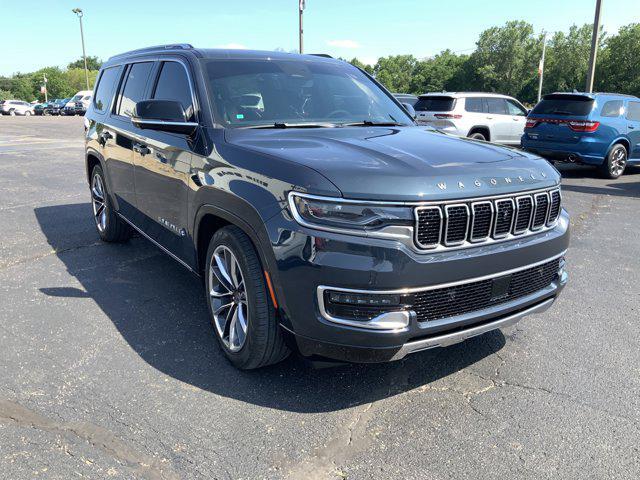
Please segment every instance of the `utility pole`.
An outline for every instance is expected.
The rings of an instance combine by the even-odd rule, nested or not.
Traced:
[[[48,95],[47,80],[46,76],[43,72],[44,91],[45,97],[45,103],[49,102],[48,101]]]
[[[79,8],[75,8],[71,11],[78,16],[80,25],[81,36],[83,56],[84,62],[85,75],[86,85],[86,89],[90,91],[88,73],[87,60],[85,48],[82,19],[83,15],[83,10]]]
[[[303,52],[303,12],[305,8],[305,0],[299,0],[299,53],[302,54]]]
[[[601,14],[601,8],[602,0],[596,0],[596,6],[592,37],[591,48],[589,63],[589,68],[587,73],[586,90],[587,93],[591,93],[593,90],[598,44],[599,45],[600,22]]]
[[[544,72],[545,56],[546,52],[547,34],[548,33],[544,32],[543,37],[543,46],[541,59],[539,65],[539,76],[538,97],[537,99],[539,103],[542,95],[542,91]]]

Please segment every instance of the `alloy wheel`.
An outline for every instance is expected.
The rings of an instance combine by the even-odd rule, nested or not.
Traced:
[[[93,176],[91,189],[92,203],[94,217],[97,227],[100,232],[104,232],[106,228],[107,217],[105,196],[104,189],[104,185],[101,177],[98,173]]]
[[[610,170],[611,174],[615,176],[620,176],[623,172],[625,168],[627,161],[626,151],[622,148],[617,148],[613,153],[611,161]]]
[[[209,278],[209,292],[216,331],[224,344],[230,351],[235,352],[240,350],[246,342],[249,316],[246,287],[242,273],[237,258],[229,248],[223,245],[219,245],[215,249],[211,259]]]

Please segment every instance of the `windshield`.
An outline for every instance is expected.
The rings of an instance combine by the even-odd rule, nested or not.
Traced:
[[[82,95],[78,95],[74,96],[71,100],[72,101],[80,101],[82,99]]]
[[[217,121],[230,127],[243,127],[280,124],[288,124],[296,126],[320,124],[324,126],[365,122],[410,125],[414,122],[391,98],[358,69],[346,63],[317,61],[260,59],[256,60],[209,60],[203,61]]]
[[[586,116],[591,112],[593,105],[593,99],[585,96],[571,95],[546,95],[542,101],[535,106],[531,113],[534,114],[556,114],[563,115]]]

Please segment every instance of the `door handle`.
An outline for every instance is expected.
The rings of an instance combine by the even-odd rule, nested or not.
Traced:
[[[146,145],[144,145],[138,143],[134,143],[132,148],[135,152],[141,154],[139,155],[144,156],[152,152],[151,151]]]
[[[490,119],[489,120],[493,119],[493,116],[487,116],[486,119]]]
[[[167,163],[167,159],[165,156],[158,152],[156,152],[155,155],[156,159],[162,163]]]
[[[628,125],[629,130],[630,129],[634,129],[635,127],[632,125]]]

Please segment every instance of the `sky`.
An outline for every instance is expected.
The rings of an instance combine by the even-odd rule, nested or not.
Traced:
[[[298,50],[298,0],[185,0],[181,2],[160,0],[0,0],[0,75],[33,71],[46,66],[64,66],[82,56],[78,18],[70,11],[76,7],[82,8],[87,54],[104,59],[127,50],[165,43],[190,43],[197,47],[232,47],[265,50],[283,49],[287,51]],[[399,54],[412,54],[419,58],[429,57],[447,48],[460,53],[471,53],[481,31],[492,26],[501,25],[510,20],[524,20],[532,24],[537,32],[567,30],[573,24],[593,23],[595,0],[438,0],[306,0],[304,23],[305,53],[324,53],[349,59],[357,57],[366,63],[375,63],[378,57]],[[623,25],[640,21],[640,0],[603,0],[602,23],[606,32],[614,33]]]

